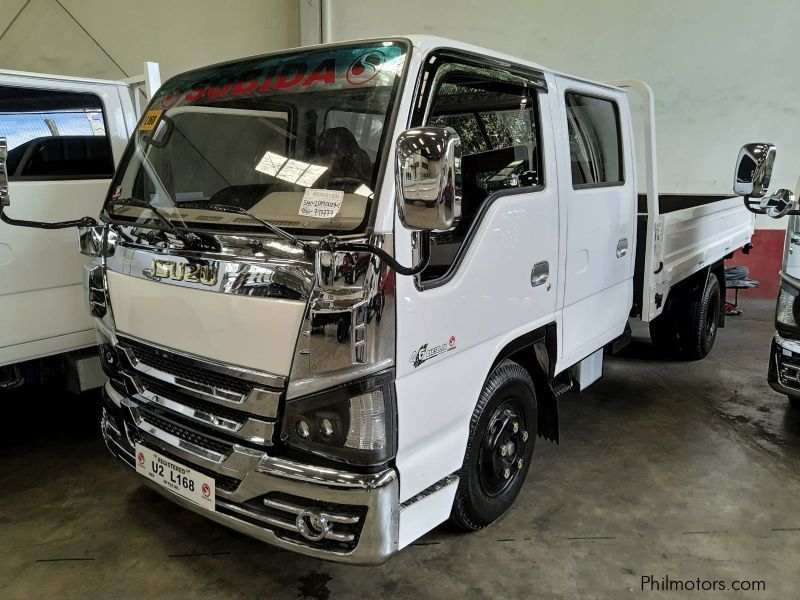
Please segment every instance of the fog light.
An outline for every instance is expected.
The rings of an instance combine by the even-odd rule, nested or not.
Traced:
[[[299,532],[307,539],[311,541],[318,541],[324,538],[331,530],[331,524],[317,511],[312,509],[302,511],[296,518],[296,525]]]

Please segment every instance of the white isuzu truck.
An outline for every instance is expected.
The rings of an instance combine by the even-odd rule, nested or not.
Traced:
[[[147,97],[161,85],[157,63],[146,62],[144,74],[124,81],[102,80],[0,70],[0,137],[6,138],[8,187],[15,200],[15,218],[38,222],[56,219],[79,221],[84,215],[97,213],[102,206],[114,172],[141,113],[142,91]],[[103,385],[105,381],[95,350],[97,333],[87,310],[81,276],[83,259],[76,249],[74,231],[16,227],[0,220],[0,390],[19,386],[27,381],[44,379],[47,373],[70,374],[76,392]]]
[[[155,94],[124,154],[97,224],[82,223],[79,245],[92,259],[85,276],[107,375],[102,428],[109,450],[154,489],[213,520],[277,546],[317,557],[356,563],[379,563],[447,519],[470,531],[488,526],[511,506],[528,473],[537,437],[558,441],[557,401],[561,392],[583,389],[601,375],[604,347],[624,340],[631,316],[650,323],[657,343],[683,358],[702,358],[710,349],[722,320],[723,258],[752,239],[754,218],[737,198],[657,196],[653,100],[648,88],[637,82],[596,83],[554,72],[533,63],[470,45],[434,37],[413,36],[304,48],[229,62],[173,77]],[[629,94],[633,90],[645,97],[647,195],[638,198]],[[6,218],[13,221],[17,201],[4,198]]]

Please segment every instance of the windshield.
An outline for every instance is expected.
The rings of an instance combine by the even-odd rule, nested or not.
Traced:
[[[194,229],[240,231],[263,227],[248,215],[214,210],[220,205],[235,206],[273,224],[297,233],[360,232],[366,227],[382,160],[384,143],[405,58],[405,47],[396,41],[243,60],[192,72],[170,79],[153,98],[127,149],[105,207],[110,218],[138,223],[157,222],[157,216],[142,203],[151,204],[172,222]]]

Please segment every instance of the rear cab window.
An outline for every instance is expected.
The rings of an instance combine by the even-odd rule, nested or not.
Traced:
[[[624,178],[620,122],[618,105],[613,100],[575,92],[566,92],[565,97],[566,113],[569,139],[572,182],[574,189],[620,185],[624,184]]]

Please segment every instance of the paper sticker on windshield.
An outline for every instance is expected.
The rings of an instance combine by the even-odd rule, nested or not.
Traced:
[[[152,110],[147,112],[140,125],[139,128],[140,131],[149,131],[153,130],[156,126],[158,122],[163,111],[161,110]]]
[[[310,189],[306,189],[302,200],[298,214],[301,216],[328,219],[337,215],[342,205],[344,197],[344,191],[338,190]]]

